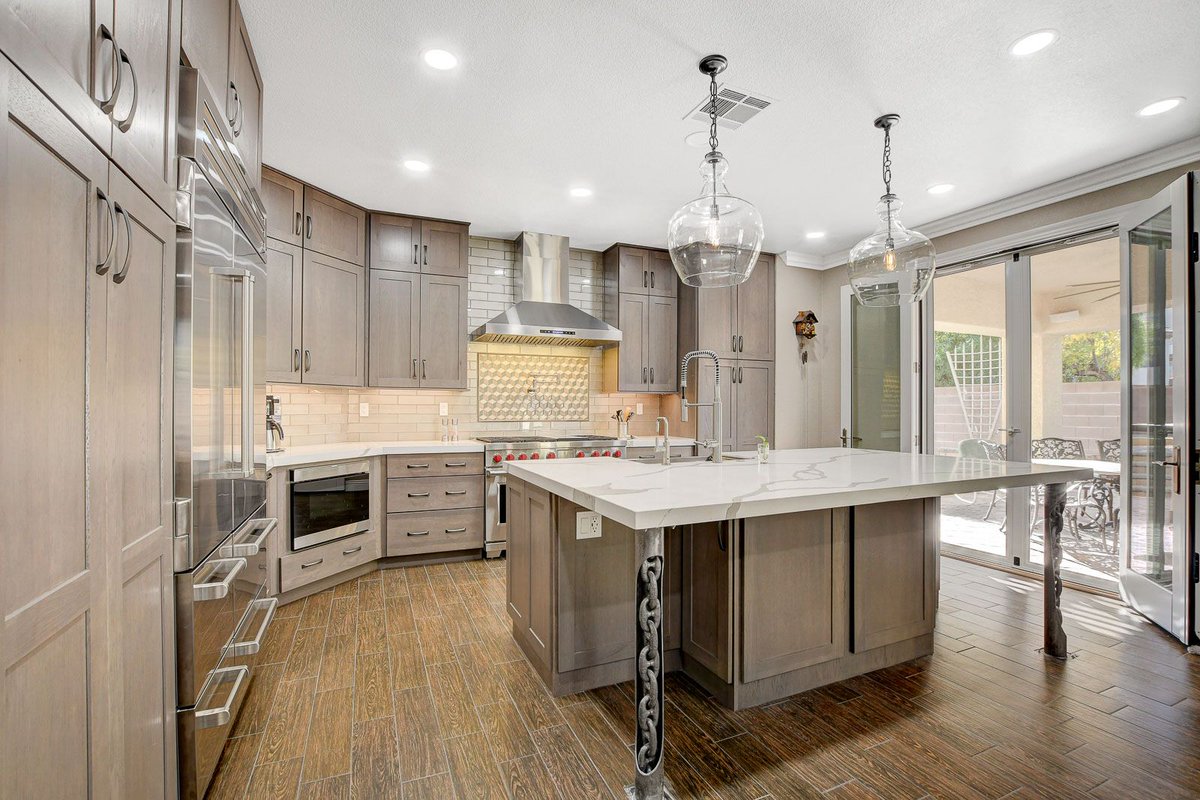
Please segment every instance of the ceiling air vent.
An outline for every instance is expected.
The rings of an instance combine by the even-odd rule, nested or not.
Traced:
[[[725,85],[718,90],[716,105],[718,124],[723,127],[735,130],[741,127],[758,114],[773,104],[773,100],[729,87]],[[709,122],[709,117],[711,99],[706,96],[685,118],[700,122]]]

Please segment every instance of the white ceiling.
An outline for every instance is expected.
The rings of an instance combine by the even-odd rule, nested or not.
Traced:
[[[368,207],[469,221],[475,234],[511,237],[521,230],[568,234],[577,248],[602,249],[616,241],[663,245],[668,217],[700,190],[697,167],[703,151],[684,144],[684,136],[705,126],[683,118],[708,92],[695,64],[701,55],[719,51],[731,60],[723,82],[778,101],[738,132],[721,131],[721,149],[730,161],[728,188],[757,205],[764,218],[767,251],[796,251],[818,257],[847,249],[874,226],[872,208],[880,193],[880,134],[870,123],[881,112],[897,112],[904,118],[894,133],[894,189],[905,202],[904,221],[913,227],[1196,136],[1200,131],[1200,4],[1195,0],[779,0],[749,3],[666,0],[467,2],[460,0],[242,0],[265,84],[265,162]],[[1058,29],[1060,40],[1039,54],[1017,60],[1006,47],[1024,34],[1042,28]],[[419,53],[434,46],[455,52],[461,65],[449,73],[425,66]],[[1138,108],[1174,94],[1190,99],[1161,117],[1138,118]],[[417,176],[399,166],[406,157],[427,160],[433,170]],[[591,199],[570,199],[566,191],[577,184],[595,189]],[[945,181],[957,190],[934,198],[925,188]],[[829,234],[821,241],[804,238],[813,229]]]

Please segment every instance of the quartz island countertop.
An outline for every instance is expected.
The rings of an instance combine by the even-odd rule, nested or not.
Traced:
[[[1090,467],[1057,466],[845,448],[816,448],[772,451],[768,463],[759,464],[750,453],[739,454],[747,459],[728,459],[724,463],[690,462],[668,465],[612,459],[512,462],[509,467],[510,474],[631,528],[641,529],[914,499],[985,490],[1088,480],[1093,476]]]
[[[266,454],[267,469],[352,459],[391,455],[405,455],[429,453],[482,453],[484,448],[483,442],[468,439],[455,442],[446,442],[434,440],[352,442],[344,442],[288,447],[281,452]]]

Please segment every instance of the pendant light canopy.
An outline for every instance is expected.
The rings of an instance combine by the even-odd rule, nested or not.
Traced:
[[[699,70],[710,79],[710,101],[707,108],[710,118],[709,150],[700,165],[703,184],[700,196],[681,207],[670,220],[668,227],[668,245],[673,264],[684,284],[696,287],[727,287],[743,282],[750,276],[760,254],[764,235],[761,215],[752,204],[729,193],[723,180],[729,164],[718,150],[717,129],[717,77],[727,66],[727,59],[720,55],[710,55],[699,61]]]
[[[883,176],[885,192],[875,209],[880,220],[874,233],[857,244],[850,252],[849,274],[852,290],[863,305],[874,307],[898,306],[901,302],[914,303],[920,301],[930,286],[935,268],[935,250],[928,237],[904,227],[899,218],[900,200],[891,190],[891,128],[900,120],[897,114],[886,114],[876,119],[873,124],[884,131]]]

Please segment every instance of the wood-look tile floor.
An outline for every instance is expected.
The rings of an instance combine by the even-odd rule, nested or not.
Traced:
[[[1041,585],[1035,581],[944,558],[935,655],[796,696],[780,703],[735,713],[719,707],[689,680],[673,674],[667,681],[667,772],[681,798],[766,798],[1183,798],[1200,796],[1200,659],[1114,600],[1067,590],[1064,594],[1066,625],[1076,658],[1064,664],[1048,662],[1036,651],[1041,641]],[[210,792],[210,798],[378,798],[470,800],[474,798],[620,798],[630,776],[633,715],[630,684],[553,700],[511,641],[505,612],[503,560],[378,571],[279,609],[257,673]]]

